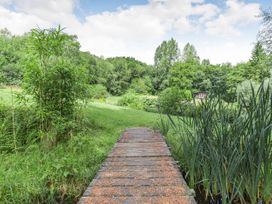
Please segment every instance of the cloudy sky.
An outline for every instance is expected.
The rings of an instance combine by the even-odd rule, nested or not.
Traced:
[[[82,47],[82,51],[88,51],[99,56],[109,57],[114,56],[131,56],[148,63],[152,64],[155,50],[158,45],[164,40],[170,39],[172,37],[177,40],[181,49],[188,42],[192,43],[197,49],[198,53],[201,58],[208,58],[213,63],[221,63],[226,62],[237,63],[249,59],[253,45],[256,40],[256,36],[260,25],[260,20],[257,16],[262,8],[267,8],[272,4],[272,0],[0,0],[0,28],[7,28],[14,34],[22,34],[34,27],[48,28],[60,24],[66,28],[66,32],[77,35]]]

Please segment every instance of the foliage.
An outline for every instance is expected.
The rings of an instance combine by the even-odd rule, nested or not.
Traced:
[[[261,16],[262,18],[262,24],[263,24],[258,37],[260,41],[265,48],[268,53],[271,54],[272,54],[272,13],[271,9],[269,10],[263,11]]]
[[[0,107],[0,125],[1,123],[0,130],[0,154],[7,152],[12,152],[24,149],[26,145],[31,143],[37,139],[38,132],[39,126],[39,119],[37,115],[34,110],[29,107],[17,107],[14,109],[9,106],[1,104]]]
[[[271,58],[264,40],[260,36],[266,32],[269,27],[270,17],[270,11],[265,11],[262,17],[265,23],[263,28],[253,50],[251,59],[247,62],[238,64],[234,66],[227,64],[211,64],[208,59],[203,59],[201,63],[194,45],[188,43],[184,46],[181,58],[177,41],[172,38],[168,41],[164,41],[157,47],[154,58],[154,66],[150,66],[131,57],[115,57],[106,59],[94,55],[88,52],[81,52],[79,49],[80,45],[77,41],[77,37],[73,35],[68,35],[63,33],[63,39],[59,47],[54,42],[56,35],[50,39],[46,37],[46,32],[44,32],[43,39],[44,43],[38,40],[34,43],[32,33],[28,33],[22,36],[14,36],[7,30],[1,30],[0,39],[0,83],[6,85],[20,85],[24,74],[24,70],[30,62],[39,61],[41,51],[46,53],[44,58],[50,58],[50,60],[40,60],[45,62],[53,60],[51,56],[56,56],[57,53],[62,53],[60,58],[65,58],[64,62],[68,62],[78,69],[86,71],[85,77],[89,84],[100,84],[106,87],[108,92],[112,95],[117,96],[122,95],[131,89],[140,94],[158,94],[166,88],[174,86],[184,89],[189,89],[192,93],[200,91],[207,91],[223,97],[226,102],[236,102],[236,89],[238,84],[246,80],[253,80],[259,82],[270,76]],[[40,46],[40,51],[30,52],[29,45],[33,43]]]
[[[180,60],[180,51],[178,47],[178,43],[172,38],[168,41],[163,41],[157,48],[155,52],[154,62],[153,75],[153,84],[154,88],[156,91],[160,91],[168,87],[169,83],[168,81],[170,68],[177,62]]]
[[[182,57],[182,61],[183,63],[194,64],[198,64],[200,63],[200,59],[194,46],[189,43],[187,43],[184,48],[183,51]]]
[[[118,100],[118,105],[123,106],[127,106],[135,109],[142,110],[143,108],[143,104],[141,98],[136,94],[132,92],[129,92],[125,94]]]
[[[246,80],[244,81],[238,85],[237,90],[237,100],[240,101],[242,97],[242,100],[247,104],[249,103],[251,95],[252,95],[252,88],[255,92],[257,91],[259,86],[258,85],[257,83],[251,80]]]
[[[132,80],[130,87],[130,89],[133,89],[136,93],[141,94],[147,94],[151,93],[152,88],[152,84],[150,78],[148,77],[144,77],[146,78],[136,78]]]
[[[172,88],[168,88],[161,92],[158,99],[159,107],[160,111],[163,113],[173,114],[177,114],[180,113],[180,106],[182,102],[183,101],[187,101],[191,99],[191,95],[190,91],[185,90],[181,90],[175,87],[170,87]]]
[[[152,112],[157,113],[158,111],[158,98],[157,96],[147,95],[140,95],[132,91],[130,91],[125,94],[117,99],[117,103],[115,103],[109,100],[106,102],[108,103],[121,106],[128,106],[128,107],[140,110],[144,110],[148,112]]]
[[[10,32],[8,30],[4,29],[5,30],[0,30],[0,84],[11,85],[19,85],[22,78],[23,72],[21,64],[22,63],[22,59],[25,54],[26,40],[26,36],[12,36]]]
[[[43,149],[39,143],[31,143],[16,153],[8,154],[1,152],[0,157],[0,203],[76,203],[91,181],[104,160],[124,129],[128,127],[142,126],[153,127],[158,116],[158,114],[148,113],[131,109],[123,109],[119,107],[106,105],[102,107],[90,104],[82,110],[82,118],[85,118],[82,123],[75,137],[73,137],[49,149]],[[29,111],[30,107],[22,110],[18,106],[18,113],[16,110],[16,118],[18,118],[16,126],[20,124],[16,129],[32,127],[23,119],[35,116],[34,110]],[[21,138],[27,139],[31,137],[31,131],[25,131],[21,134]],[[6,107],[8,112],[4,111],[3,105],[0,114],[4,112],[9,116],[11,111],[11,107]],[[32,130],[36,131],[35,123]],[[30,119],[32,125],[33,119]],[[9,127],[12,125],[9,121]],[[0,90],[1,95],[3,90]]]
[[[143,108],[145,111],[150,112],[158,112],[158,97],[156,96],[143,96],[142,98]]]
[[[74,118],[77,105],[78,99],[82,99],[85,95],[85,77],[84,69],[78,68],[69,53],[70,49],[74,53],[75,49],[78,49],[77,44],[73,42],[73,38],[65,34],[59,26],[57,29],[46,29],[42,30],[38,29],[33,29],[31,35],[31,42],[32,48],[28,51],[33,53],[25,62],[24,85],[23,87],[26,94],[31,95],[35,103],[37,112],[41,120],[40,130],[45,132],[45,140],[50,140],[50,143],[54,143],[60,139],[57,129],[70,129],[64,126],[62,128],[58,125],[64,124],[68,124],[70,120]],[[55,131],[58,138],[54,138],[48,139],[49,135],[46,133],[52,130]]]
[[[192,84],[194,80],[194,78],[196,74],[196,67],[193,65],[186,63],[178,63],[171,68],[170,73],[170,85],[176,87],[177,87],[180,89],[192,89]]]
[[[89,88],[89,92],[90,98],[97,99],[104,99],[110,94],[107,91],[106,87],[100,84],[96,84],[94,85],[90,85]]]
[[[123,94],[129,89],[131,82],[135,82],[147,75],[149,67],[145,64],[134,59],[135,58],[123,57],[118,57],[114,58],[110,58],[106,60],[111,63],[114,67],[111,74],[107,80],[107,88],[110,93],[114,95],[119,95]]]
[[[246,101],[242,93],[240,102],[235,106],[224,102],[221,98],[215,98],[211,97],[199,104],[199,113],[192,118],[184,117],[173,118],[169,116],[169,122],[172,128],[172,132],[168,135],[168,140],[173,148],[173,152],[180,162],[180,164],[187,173],[187,178],[191,187],[200,188],[204,189],[207,197],[214,201],[221,200],[223,204],[230,203],[235,200],[244,203],[248,202],[252,203],[256,203],[260,200],[266,203],[271,202],[272,196],[272,187],[271,182],[272,174],[272,170],[271,166],[272,162],[272,136],[271,129],[272,115],[271,106],[272,102],[271,93],[271,86],[265,86],[262,84],[256,92],[252,87],[249,99]],[[163,127],[167,127],[164,123]]]
[[[265,52],[260,42],[257,42],[252,52],[252,56],[249,63],[250,63],[251,68],[250,72],[251,76],[250,78],[256,81],[260,82],[264,80],[266,78],[270,76],[270,71],[269,73],[270,67],[268,63],[268,57]]]

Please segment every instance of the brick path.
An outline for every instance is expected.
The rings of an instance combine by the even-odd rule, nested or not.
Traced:
[[[196,203],[189,188],[187,186],[175,162],[172,158],[168,148],[161,134],[152,131],[152,130],[145,128],[133,128],[129,129],[126,129],[122,136],[115,145],[112,151],[91,183],[83,195],[78,204],[96,203],[94,204],[132,204],[136,203],[181,204],[194,204]]]

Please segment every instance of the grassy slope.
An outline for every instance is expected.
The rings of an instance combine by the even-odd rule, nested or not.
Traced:
[[[90,103],[86,108],[85,113],[90,128],[80,134],[61,144],[49,150],[46,150],[37,145],[32,145],[24,152],[19,152],[16,154],[4,154],[0,155],[0,203],[36,203],[40,202],[45,203],[54,203],[63,199],[67,203],[75,203],[96,173],[103,161],[122,132],[127,127],[137,127],[142,126],[149,127],[153,127],[156,123],[158,116],[157,114],[109,105],[96,103]],[[8,97],[8,92],[0,90],[0,96]]]
[[[19,88],[13,87],[15,88],[11,88],[1,87],[0,85],[0,102],[7,104],[11,104],[12,101],[12,99],[15,104],[16,100],[16,94],[20,92],[21,90]],[[12,97],[13,95],[13,98]]]

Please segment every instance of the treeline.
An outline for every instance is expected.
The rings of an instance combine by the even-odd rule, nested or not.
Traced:
[[[64,35],[71,40],[66,45],[66,55],[70,57],[76,67],[80,67],[86,69],[88,83],[95,89],[102,90],[112,95],[122,95],[131,90],[140,94],[157,95],[166,89],[170,92],[178,92],[172,89],[179,89],[180,97],[185,99],[191,96],[194,92],[204,91],[215,94],[220,94],[228,102],[232,102],[236,101],[237,89],[245,81],[249,80],[253,83],[258,83],[265,79],[270,77],[271,57],[269,50],[270,48],[266,42],[270,42],[267,33],[269,26],[264,26],[252,51],[251,57],[249,61],[235,65],[228,63],[212,65],[208,59],[200,60],[195,47],[188,42],[181,52],[177,42],[173,38],[167,41],[163,41],[157,48],[154,55],[154,65],[148,65],[131,57],[117,57],[105,59],[86,52],[82,52],[76,36]],[[29,48],[30,34],[28,33],[22,36],[14,36],[7,30],[5,29],[0,31],[0,83],[8,85],[20,85],[22,80],[26,62],[32,53],[28,52]],[[264,25],[266,25],[268,17],[269,13],[263,13]]]
[[[77,37],[66,34],[64,34],[68,40],[65,46],[65,53],[72,61],[74,65],[85,69],[87,74],[87,80],[90,85],[99,84],[104,86],[111,95],[120,95],[125,93],[129,89],[135,89],[137,92],[146,94],[152,92],[151,73],[151,66],[130,57],[118,57],[105,59],[102,57],[98,57],[87,52],[79,51],[80,45],[77,40]],[[0,31],[0,83],[6,85],[16,85],[20,86],[22,82],[24,70],[26,69],[27,61],[34,53],[29,53],[29,48],[32,44],[30,33],[27,33],[22,36],[14,36],[6,29]]]

